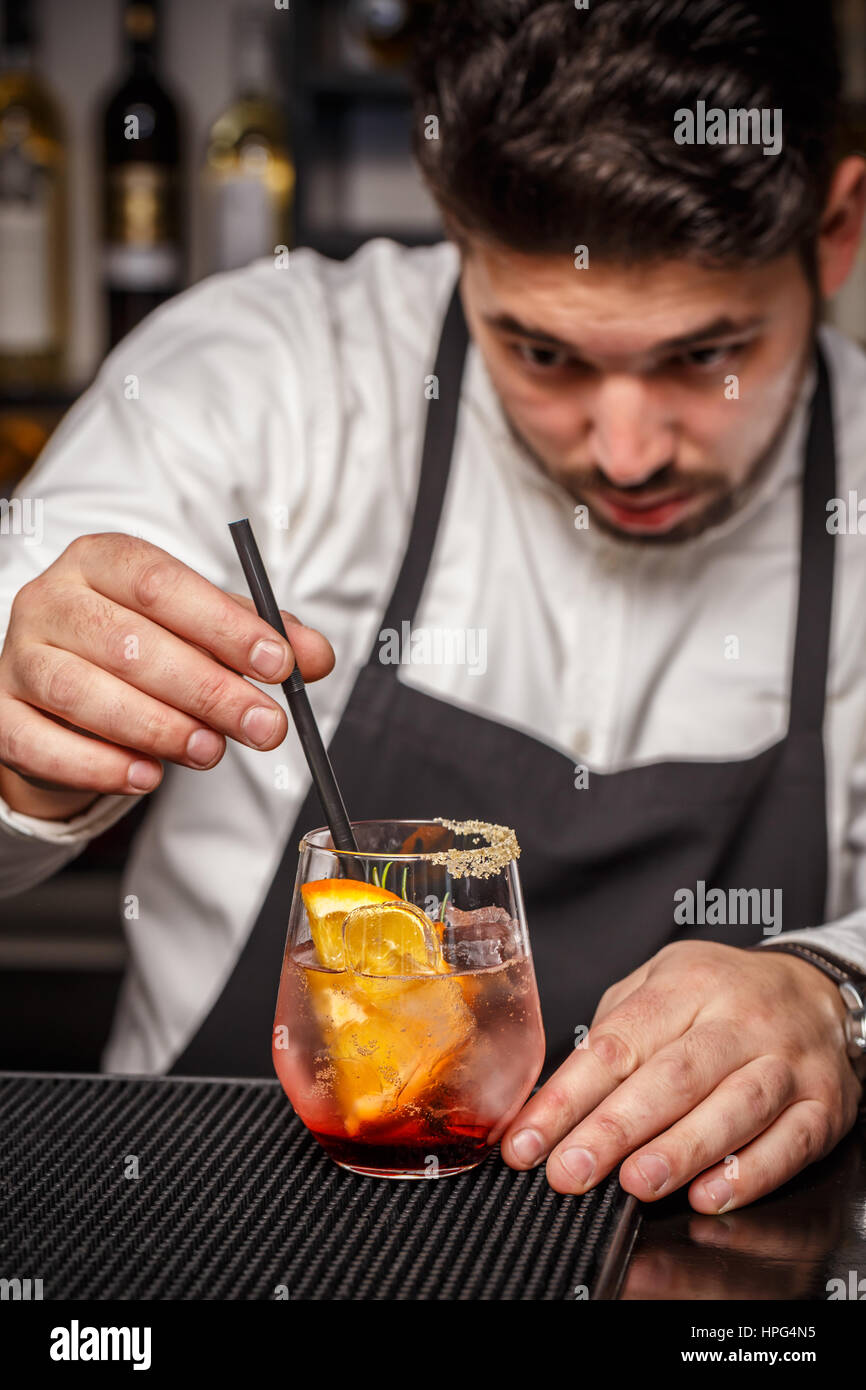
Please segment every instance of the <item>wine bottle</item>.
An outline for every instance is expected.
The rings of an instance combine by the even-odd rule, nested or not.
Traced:
[[[123,82],[106,106],[103,122],[104,155],[102,276],[108,302],[109,337],[112,347],[149,312],[184,287],[185,257],[180,204],[181,131],[177,108],[158,77],[158,7],[154,0],[125,0],[124,30],[129,68]]]
[[[34,35],[30,0],[6,0],[0,32],[0,385],[7,391],[61,386],[65,377],[68,294],[68,249],[65,181],[66,149],[62,119],[54,99],[34,71]]]
[[[273,17],[261,11],[237,10],[234,17],[234,50],[236,58],[236,98],[212,125],[209,134],[203,174],[206,213],[208,269],[212,271],[229,270],[246,264],[256,257],[274,253],[275,246],[291,246],[291,217],[295,178],[287,118],[274,98],[274,79],[271,62]]]

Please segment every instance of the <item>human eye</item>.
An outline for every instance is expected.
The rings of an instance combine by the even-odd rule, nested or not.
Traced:
[[[524,343],[513,344],[514,349],[523,362],[528,365],[540,369],[554,369],[563,367],[573,360],[567,351]]]
[[[679,365],[699,371],[712,371],[732,360],[744,349],[745,343],[732,343],[731,344],[717,345],[692,349],[678,356],[674,361]]]

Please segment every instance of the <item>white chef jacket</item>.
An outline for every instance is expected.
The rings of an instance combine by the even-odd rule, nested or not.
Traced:
[[[415,498],[426,409],[425,387],[459,262],[451,242],[411,250],[379,237],[342,263],[300,248],[281,269],[268,260],[203,281],[155,312],[108,356],[95,381],[65,418],[15,496],[42,501],[42,534],[0,536],[0,638],[16,591],[81,534],[117,530],[144,536],[227,590],[247,592],[226,523],[249,515],[280,603],[329,637],[336,651],[336,670],[308,691],[325,740],[331,737],[377,629],[404,551]],[[697,538],[669,547],[639,547],[576,525],[573,501],[514,440],[478,349],[470,344],[450,489],[415,628],[484,631],[486,661],[402,665],[398,677],[426,692],[523,730],[593,771],[607,772],[666,759],[745,760],[782,738],[787,726],[800,551],[801,479],[812,369],[763,481],[739,512]],[[258,914],[310,781],[292,725],[282,747],[263,753],[230,740],[220,765],[205,773],[168,764],[154,812],[137,836],[121,889],[129,965],[102,1065],[108,1072],[159,1073],[169,1069],[222,991]],[[825,725],[829,843],[828,921],[784,936],[820,944],[866,969],[866,537],[839,534]],[[0,807],[0,897],[7,897],[50,876],[139,799],[107,795],[69,822],[47,822]],[[827,325],[819,331],[828,355],[836,414],[839,496],[866,495],[866,355]]]

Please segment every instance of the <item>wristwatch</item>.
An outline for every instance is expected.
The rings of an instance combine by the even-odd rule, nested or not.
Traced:
[[[779,951],[799,956],[823,972],[837,984],[847,1010],[843,1023],[847,1054],[851,1060],[858,1078],[865,1083],[860,1108],[862,1113],[866,1108],[866,971],[836,955],[799,942],[774,942],[765,944],[757,943],[751,949],[766,951]]]

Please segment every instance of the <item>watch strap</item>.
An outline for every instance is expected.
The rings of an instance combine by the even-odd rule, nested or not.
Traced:
[[[834,954],[801,942],[786,942],[758,943],[749,948],[764,951],[780,951],[801,957],[821,970],[839,985],[849,980],[859,984],[866,983],[866,970]]]

